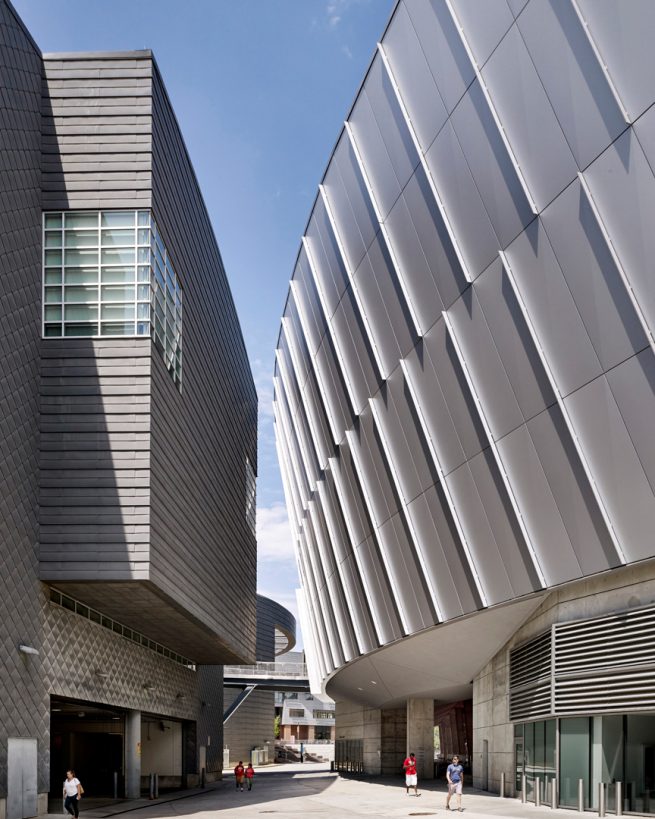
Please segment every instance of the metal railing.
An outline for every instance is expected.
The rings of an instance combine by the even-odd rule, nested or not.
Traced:
[[[307,664],[292,663],[268,662],[259,662],[253,665],[232,665],[224,667],[224,677],[240,677],[251,678],[255,677],[270,678],[287,678],[308,679]]]

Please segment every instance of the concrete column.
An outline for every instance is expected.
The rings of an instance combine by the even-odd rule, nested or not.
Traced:
[[[381,710],[346,701],[337,701],[335,711],[335,741],[362,740],[364,774],[372,775],[381,775]]]
[[[126,718],[125,751],[125,776],[126,798],[131,799],[140,798],[141,762],[141,711],[128,711]]]
[[[414,752],[417,759],[419,780],[434,779],[434,699],[430,698],[422,699],[410,697],[407,701],[407,753]]]
[[[377,708],[363,708],[363,737],[364,741],[363,746],[364,770],[365,774],[377,776],[381,774],[381,710]]]

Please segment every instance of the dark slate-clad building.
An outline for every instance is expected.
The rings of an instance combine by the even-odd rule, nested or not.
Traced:
[[[280,458],[304,593],[299,610],[312,683],[336,700],[336,767],[397,775],[405,753],[416,750],[421,778],[433,773],[434,728],[439,725],[443,751],[459,754],[471,765],[474,785],[499,791],[503,775],[507,790],[577,808],[581,780],[583,808],[599,809],[599,793],[625,811],[652,814],[655,807],[655,298],[655,49],[655,3],[647,0],[398,0],[332,152],[300,243],[276,352],[274,409]]]
[[[256,395],[236,312],[214,234],[176,118],[151,52],[42,55],[8,1],[0,0],[0,425],[0,546],[3,570],[0,585],[0,816],[17,819],[46,811],[48,792],[59,795],[66,768],[74,767],[90,795],[137,794],[148,772],[171,785],[194,782],[203,767],[208,777],[220,775],[222,759],[222,663],[254,662],[256,643],[256,545],[255,541]]]

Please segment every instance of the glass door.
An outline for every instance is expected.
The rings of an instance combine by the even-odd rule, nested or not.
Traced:
[[[514,749],[515,771],[515,793],[518,794],[522,791],[522,776],[525,771],[524,760],[524,751],[523,728],[522,724],[515,726]]]

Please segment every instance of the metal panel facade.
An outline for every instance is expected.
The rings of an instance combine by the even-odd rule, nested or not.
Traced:
[[[193,666],[171,654],[173,648],[196,663],[255,658],[255,536],[247,522],[248,477],[256,465],[256,395],[237,318],[218,249],[185,146],[150,52],[43,56],[7,0],[0,0],[0,491],[0,549],[4,569],[0,583],[0,814],[14,811],[15,790],[8,793],[7,738],[29,741],[37,748],[37,806],[29,805],[29,815],[45,811],[49,788],[51,696],[137,713],[141,711],[185,723],[185,776],[196,777],[201,745],[208,773],[216,779],[222,767],[222,668],[214,665]],[[150,338],[41,338],[43,210],[152,210],[184,289],[185,378],[180,391]],[[47,585],[65,586],[67,604]],[[239,634],[234,631],[235,610],[240,620]],[[52,772],[57,793],[60,772]]]
[[[246,462],[256,464],[256,397],[239,324],[212,227],[178,126],[151,52],[45,56],[42,106],[43,210],[151,208],[184,294],[184,377],[178,389],[151,339],[44,339],[42,343],[41,404],[41,579],[69,586],[70,593],[199,661],[236,661],[255,657],[255,538],[245,518]],[[236,642],[231,623],[237,610],[242,627]]]
[[[48,728],[48,695],[46,684],[15,647],[20,643],[38,646],[42,613],[38,575],[38,476],[39,370],[41,267],[40,135],[41,55],[12,8],[0,1],[0,48],[2,55],[0,110],[0,192],[0,435],[0,547],[4,569],[0,575],[0,617],[3,650],[0,697],[0,797],[6,795],[7,769],[7,735],[14,735],[17,714],[23,730],[21,735],[39,738],[39,791],[47,790]]]
[[[312,302],[311,339],[293,338],[317,374],[321,401],[313,401],[313,422],[302,428],[293,412],[277,429],[286,484],[295,492],[289,511],[300,554],[313,539],[308,522],[325,503],[328,522],[339,510],[358,559],[362,591],[346,594],[348,605],[364,606],[380,648],[405,635],[638,560],[655,557],[650,533],[655,521],[652,438],[645,420],[655,417],[651,203],[655,201],[653,87],[646,82],[652,58],[644,43],[654,11],[648,2],[548,0],[399,0],[330,161],[303,240],[318,291],[330,295]],[[321,543],[335,552],[305,590],[310,620],[316,599],[327,600],[345,559],[343,531],[329,528]],[[339,654],[352,646],[345,632],[330,634],[331,612],[321,611],[314,663],[326,681],[340,670]],[[296,473],[304,467],[293,451],[300,433],[316,454],[310,484]],[[289,386],[279,368],[288,333],[282,332],[274,402],[281,413]],[[333,440],[307,441],[321,425],[330,428]],[[298,266],[290,287],[295,295],[301,279]],[[314,483],[335,486],[334,494],[312,488]],[[321,352],[328,339],[337,356]],[[336,290],[328,274],[340,270]],[[291,321],[290,298],[282,325]],[[359,658],[372,653],[360,644]]]

